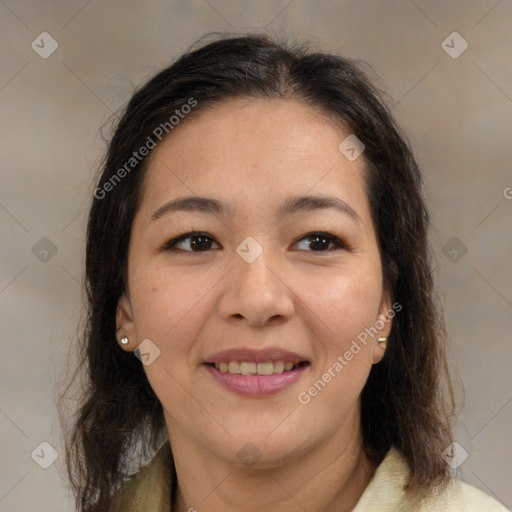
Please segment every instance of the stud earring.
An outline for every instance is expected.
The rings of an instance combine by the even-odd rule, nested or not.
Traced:
[[[379,345],[384,349],[386,349],[387,343],[387,338],[385,337],[379,337],[378,340]]]
[[[124,336],[120,339],[120,343],[123,345],[127,345],[129,342],[129,341],[128,337]]]

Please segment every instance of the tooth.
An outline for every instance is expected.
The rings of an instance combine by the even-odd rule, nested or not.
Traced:
[[[257,374],[260,375],[270,375],[274,373],[273,368],[273,362],[259,362],[257,365]]]
[[[284,370],[285,365],[283,361],[274,361],[273,364],[273,373],[282,373]]]
[[[240,363],[236,361],[230,361],[228,364],[228,369],[229,373],[235,374],[239,374],[241,373],[240,368]]]
[[[254,362],[241,362],[240,365],[240,373],[244,375],[249,375],[256,374],[256,363]]]
[[[216,369],[223,373],[250,375],[254,375],[256,374],[264,376],[281,373],[284,371],[292,370],[295,365],[291,362],[279,361],[275,361],[263,362],[259,363],[247,361],[234,361],[215,363],[214,365]]]

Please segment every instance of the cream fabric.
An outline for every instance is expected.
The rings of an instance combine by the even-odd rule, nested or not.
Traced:
[[[356,506],[351,512],[510,512],[494,499],[472,486],[454,479],[442,493],[431,492],[418,499],[413,500],[406,495],[402,488],[408,476],[407,464],[400,452],[392,447],[379,466]],[[171,512],[170,498],[172,479],[168,471],[170,452],[168,441],[160,449],[147,466],[143,469],[117,493],[113,510],[115,512]]]
[[[169,469],[170,455],[170,447],[169,442],[165,442],[148,464],[131,480],[127,482],[117,494],[113,503],[112,512],[171,512],[170,499],[172,479]]]
[[[434,490],[415,500],[406,496],[403,487],[408,477],[409,472],[406,461],[396,448],[391,448],[386,456],[379,466],[356,506],[352,512],[470,512],[510,512],[502,505],[492,498],[476,488],[453,478],[443,492],[438,493]]]

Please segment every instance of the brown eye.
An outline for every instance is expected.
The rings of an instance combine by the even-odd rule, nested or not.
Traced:
[[[213,237],[212,237],[205,233],[199,232],[189,232],[191,233],[186,233],[168,242],[164,245],[163,250],[172,251],[201,252],[206,252],[212,247]],[[182,247],[178,247],[180,243]],[[190,247],[188,249],[183,247]]]
[[[196,253],[201,252],[207,252],[212,248],[212,244],[217,244],[209,234],[201,232],[189,232],[172,239],[163,246],[162,250],[174,252],[179,252],[179,251]],[[340,249],[347,249],[347,245],[338,238],[332,234],[321,232],[314,232],[306,235],[300,239],[298,243],[308,239],[311,241],[306,244],[306,252],[329,252]]]
[[[340,239],[335,236],[328,233],[318,232],[314,233],[310,233],[302,238],[300,241],[310,239],[311,241],[305,245],[313,252],[330,252],[334,249],[329,249],[329,247],[332,243],[338,249],[347,249],[347,246]]]

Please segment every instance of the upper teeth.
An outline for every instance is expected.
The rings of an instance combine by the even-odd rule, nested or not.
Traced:
[[[277,373],[281,373],[286,370],[291,370],[295,366],[293,362],[278,361],[268,362],[247,362],[230,361],[226,362],[215,363],[215,368],[224,373],[248,375],[252,375],[256,374],[261,375],[269,375]]]

